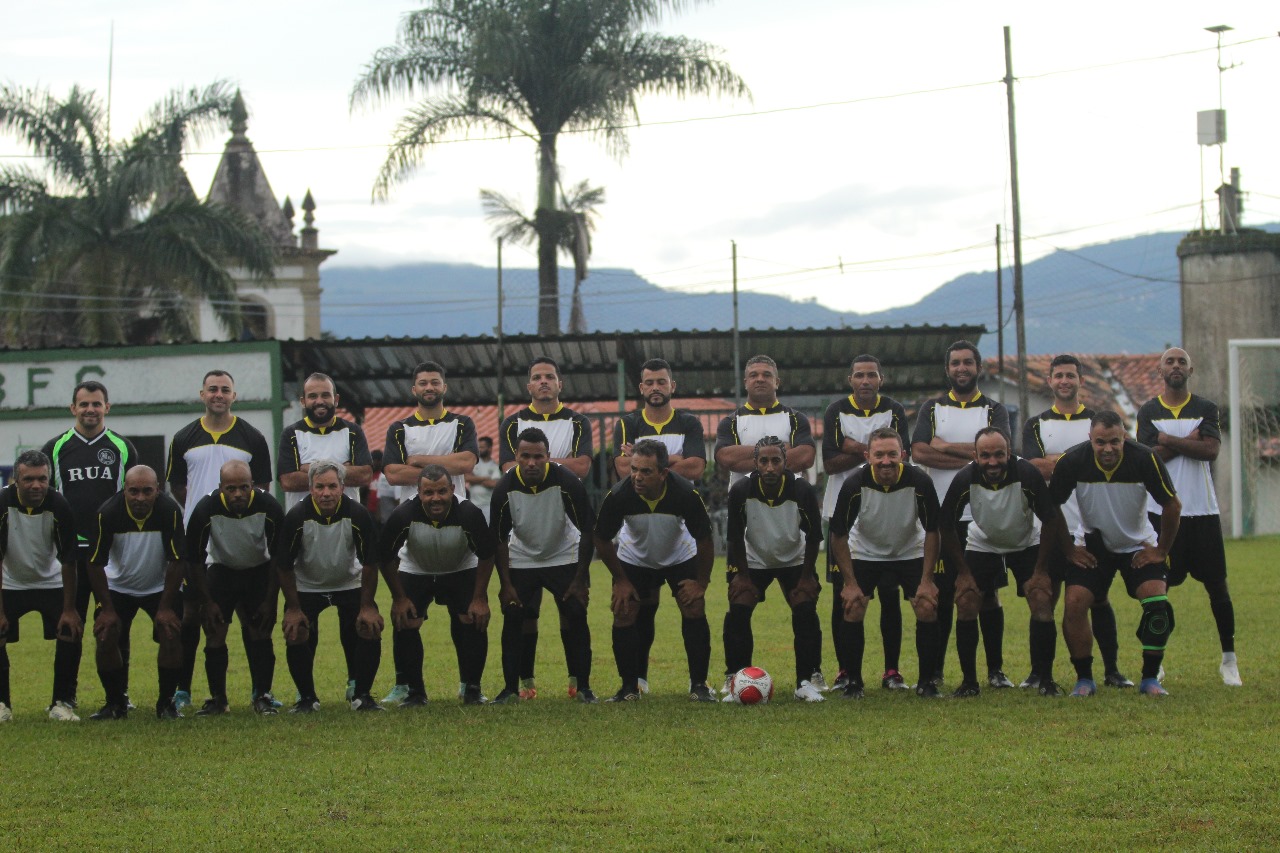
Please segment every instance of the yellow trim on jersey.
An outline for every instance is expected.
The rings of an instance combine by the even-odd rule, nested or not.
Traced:
[[[885,485],[881,484],[876,476],[876,470],[873,465],[871,472],[873,481],[887,493],[893,485],[896,485],[902,478],[904,467],[904,463],[898,463],[898,469],[897,476],[892,483]]]
[[[671,412],[665,421],[658,423],[651,422],[647,415],[647,409],[642,409],[641,412],[642,419],[645,423],[654,428],[657,433],[661,434],[662,429],[673,421],[676,409],[672,408]]]
[[[648,506],[651,512],[656,512],[657,506],[665,496],[667,492],[667,485],[665,482],[664,484],[662,492],[657,499],[651,500],[645,497],[637,492],[637,496]]]
[[[1096,454],[1093,455],[1093,460],[1098,470],[1102,472],[1107,482],[1110,482],[1112,477],[1123,462],[1124,454],[1122,449],[1118,460],[1113,468],[1108,470],[1102,467],[1097,458]]]
[[[336,425],[337,419],[336,413],[333,418],[326,424],[321,425],[313,423],[309,417],[309,416],[304,417],[303,421],[309,428],[318,430],[322,436],[328,430],[332,428]]]
[[[768,503],[771,507],[781,498],[786,485],[785,480],[780,479],[777,493],[774,497],[770,498],[764,490],[764,482],[762,477],[757,479],[757,485],[761,495]],[[784,471],[784,476],[788,473]]]
[[[538,487],[545,482],[549,473],[550,463],[545,463],[544,468],[543,477],[539,484],[535,485],[526,483],[522,475],[521,468],[518,464],[515,466],[516,476],[519,482],[536,493]]]
[[[1156,473],[1162,487],[1170,497],[1174,497],[1174,492],[1164,480],[1160,473],[1160,467],[1155,457],[1156,456],[1154,452],[1152,452],[1152,460],[1156,467]]]
[[[565,408],[563,403],[558,403],[556,409],[549,413],[545,414],[540,413],[535,410],[532,403],[528,407],[529,411],[536,415],[542,417],[544,421],[548,421],[552,415],[557,414]]]
[[[948,397],[953,401],[959,404],[962,409],[974,404],[978,402],[983,396],[981,391],[975,389],[974,397],[968,401],[962,401],[957,398],[954,393],[954,390],[948,392]]]
[[[1085,404],[1078,403],[1077,409],[1073,412],[1069,413],[1060,411],[1055,402],[1051,407],[1051,411],[1063,416],[1066,421],[1081,414],[1086,408]]]
[[[152,512],[148,512],[147,515],[140,519],[134,516],[129,506],[127,500],[125,503],[125,508],[127,516],[135,523],[139,532],[143,531],[146,522],[151,516]],[[154,503],[152,508],[154,511]]]
[[[1165,402],[1162,395],[1158,395],[1157,399],[1162,406],[1173,414],[1174,419],[1180,418],[1180,413],[1191,400],[1190,394],[1184,402],[1176,406],[1171,405]]]
[[[749,411],[761,414],[768,414],[769,410],[780,405],[780,403],[776,400],[768,406],[754,407],[748,402],[743,402],[743,407]]]
[[[881,395],[877,394],[875,402],[872,408],[864,408],[858,405],[856,401],[856,394],[850,394],[847,399],[850,404],[854,409],[863,413],[863,417],[869,417],[874,411],[880,407],[881,401]]]
[[[233,429],[238,421],[238,417],[233,415],[230,425],[224,430],[215,432],[206,425],[204,415],[199,419],[201,427],[211,438],[214,444],[217,444],[221,438]]]
[[[430,425],[435,425],[438,421],[442,421],[448,414],[448,410],[443,408],[442,409],[440,418],[424,418],[416,408],[413,413],[416,420],[427,423]]]

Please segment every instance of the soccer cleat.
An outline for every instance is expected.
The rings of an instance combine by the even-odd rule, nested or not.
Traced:
[[[1159,667],[1156,678],[1159,682],[1163,683],[1166,677],[1166,672],[1162,664]]]
[[[1039,674],[1033,671],[1018,685],[1020,689],[1035,689],[1039,687],[1041,683],[1041,678]]]
[[[730,693],[721,697],[720,701],[723,703],[739,703],[738,697],[732,693]]]
[[[849,680],[848,673],[843,669],[838,671],[837,676],[831,687],[832,692],[842,691],[847,685]]]
[[[537,697],[537,690],[533,678],[528,678],[521,681],[521,686],[518,692],[519,698],[523,700],[531,700]],[[576,685],[571,685],[575,691],[576,691]],[[571,698],[574,694],[570,693]]]
[[[1140,694],[1155,696],[1169,696],[1168,692],[1157,679],[1151,678],[1145,678],[1141,680],[1138,690]]]
[[[1096,683],[1091,679],[1086,679],[1082,678],[1078,679],[1073,689],[1069,695],[1073,698],[1087,698],[1096,695]]]
[[[801,681],[794,693],[795,698],[807,702],[820,702],[825,701],[825,697],[815,685],[810,681]]]
[[[721,694],[727,695],[731,695],[733,686],[734,674],[727,674],[723,685],[720,691]]]
[[[1106,673],[1104,677],[1104,685],[1109,687],[1120,688],[1126,688],[1133,687],[1134,683],[1116,669]]]
[[[1062,697],[1064,694],[1058,683],[1050,680],[1040,682],[1038,689],[1039,695],[1047,697]]]
[[[860,683],[852,681],[848,681],[840,693],[842,699],[854,700],[857,699],[863,699],[865,695],[864,686]]]
[[[278,703],[269,692],[254,698],[252,704],[252,709],[256,714],[265,716],[278,715]]]
[[[355,689],[355,685],[356,683],[354,679],[348,679],[345,691],[345,698],[347,702],[352,702],[356,698]]]
[[[320,711],[320,703],[318,699],[314,697],[301,697],[288,712],[294,714],[306,714],[315,713]]]
[[[988,685],[993,688],[998,689],[1012,688],[1015,686],[1011,680],[1002,671],[997,669],[989,672],[988,681]]]
[[[181,711],[192,706],[192,702],[190,692],[185,690],[176,690],[172,699],[172,703],[177,711]]]
[[[372,712],[383,711],[384,709],[370,694],[366,693],[355,697],[351,702],[350,706],[353,711],[364,712]]]
[[[605,699],[605,703],[615,703],[636,702],[640,701],[641,695],[638,691],[631,691],[624,687],[619,689],[614,695]]]
[[[403,703],[410,694],[410,687],[406,684],[396,684],[381,701],[386,704],[396,704]]]
[[[184,718],[173,699],[166,701],[162,700],[157,703],[155,711],[157,719],[164,720]]]
[[[464,705],[482,705],[488,703],[488,698],[484,696],[479,685],[466,685],[463,690],[461,700]]]
[[[0,703],[0,722],[7,722],[12,721],[13,717],[11,709],[4,703]]]
[[[504,688],[494,699],[490,700],[489,704],[494,705],[501,705],[516,704],[521,701],[521,697],[518,691],[508,688]]]
[[[980,696],[981,692],[980,685],[976,682],[962,681],[952,694],[952,698],[972,698]]]
[[[945,683],[944,673],[942,669],[937,669],[930,680],[935,686],[940,688]]]
[[[809,683],[816,689],[821,692],[828,692],[830,689],[821,671],[816,669],[810,676]]]
[[[1237,661],[1234,653],[1224,653],[1219,669],[1224,685],[1229,686],[1242,686],[1242,681],[1239,673]]]
[[[229,704],[225,699],[211,698],[205,701],[200,709],[196,712],[196,716],[212,716],[226,714],[229,709]]]
[[[703,683],[690,685],[689,700],[699,702],[717,702],[714,694],[706,684]]]
[[[407,694],[399,703],[398,707],[404,708],[411,707],[419,707],[426,706],[429,702],[429,698],[425,692],[418,692],[414,691]]]
[[[600,700],[591,688],[584,687],[582,688],[576,688],[576,700],[581,703],[588,704],[597,704]]]
[[[933,681],[928,681],[917,685],[916,690],[916,695],[921,698],[928,699],[935,699],[942,698],[938,688],[938,684]]]
[[[124,708],[127,710],[136,710],[136,706],[132,702],[127,693],[124,696]],[[188,703],[189,701],[189,693],[188,695]]]
[[[70,703],[60,700],[48,707],[48,715],[51,720],[70,722],[77,722],[81,719],[76,715],[74,707]]]
[[[107,703],[101,709],[90,716],[90,719],[97,721],[126,719],[128,714],[128,710],[125,706]]]
[[[568,698],[573,699],[578,695],[579,690],[576,677],[571,677],[568,678],[567,693]]]
[[[890,669],[883,673],[881,681],[882,689],[895,690],[905,690],[910,689],[899,671],[895,669]]]
[[[272,695],[270,691],[262,694],[267,697],[273,708],[277,709],[277,710],[283,707],[283,703]],[[251,690],[250,699],[256,710],[256,701],[259,697],[256,690]]]
[[[638,689],[641,694],[648,694],[650,691],[650,687],[646,678],[637,678],[637,685]]]

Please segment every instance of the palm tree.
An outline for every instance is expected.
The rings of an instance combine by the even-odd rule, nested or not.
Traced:
[[[700,0],[434,0],[429,7],[405,15],[395,45],[377,51],[353,89],[351,106],[435,90],[434,94],[414,106],[399,123],[387,158],[374,185],[374,198],[383,198],[413,171],[427,148],[452,134],[478,128],[524,136],[538,143],[538,194],[533,226],[538,238],[539,284],[538,333],[555,335],[559,330],[556,234],[557,140],[563,132],[584,132],[600,137],[617,156],[627,152],[624,124],[638,119],[638,98],[645,94],[721,94],[750,96],[744,81],[717,57],[718,49],[702,41],[642,31],[665,13],[694,5]]]
[[[110,140],[106,113],[96,94],[74,87],[62,101],[45,91],[0,85],[0,130],[19,138],[42,161],[43,173],[27,166],[0,166],[0,290],[7,308],[0,319],[0,334],[10,346],[45,346],[72,343],[114,343],[193,338],[195,304],[205,298],[234,337],[239,334],[240,316],[235,284],[226,267],[234,263],[262,281],[273,277],[274,247],[257,223],[230,207],[198,201],[180,164],[183,145],[219,125],[230,115],[236,92],[220,81],[204,88],[172,93],[154,107],[127,141]]]

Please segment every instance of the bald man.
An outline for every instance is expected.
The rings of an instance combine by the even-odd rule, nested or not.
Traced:
[[[123,491],[110,498],[98,511],[97,539],[89,560],[88,575],[98,603],[93,632],[97,640],[97,668],[106,696],[106,704],[90,718],[94,720],[125,719],[128,709],[126,665],[120,654],[120,637],[128,634],[137,611],[144,610],[154,621],[153,637],[159,646],[158,661],[159,686],[156,713],[160,720],[181,717],[173,701],[182,660],[180,583],[182,579],[185,545],[181,506],[160,490],[158,477],[153,469],[142,464],[126,472]]]
[[[1162,353],[1158,369],[1164,384],[1163,392],[1140,407],[1137,422],[1137,441],[1152,448],[1166,466],[1182,504],[1181,521],[1169,555],[1168,586],[1179,586],[1189,576],[1203,583],[1219,635],[1221,651],[1220,674],[1226,686],[1242,685],[1234,647],[1235,614],[1228,587],[1225,553],[1218,505],[1212,478],[1211,463],[1217,459],[1221,442],[1219,410],[1214,402],[1190,392],[1188,384],[1194,370],[1189,353],[1175,346]],[[1147,506],[1153,525],[1158,528],[1161,509],[1153,500]]]

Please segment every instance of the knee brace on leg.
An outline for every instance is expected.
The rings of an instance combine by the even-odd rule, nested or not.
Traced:
[[[1166,595],[1158,595],[1141,600],[1143,612],[1136,635],[1140,642],[1144,651],[1164,651],[1175,624],[1173,608]]]

